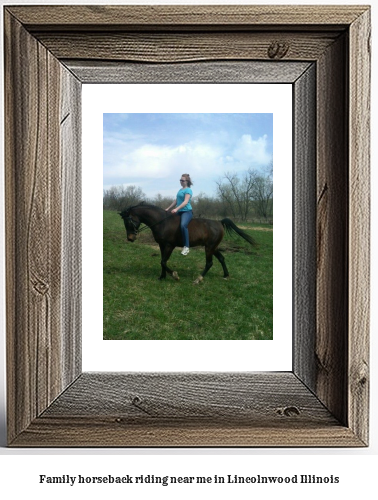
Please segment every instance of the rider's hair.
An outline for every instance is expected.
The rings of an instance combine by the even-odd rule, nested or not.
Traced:
[[[187,182],[187,186],[189,187],[194,183],[191,180],[190,175],[188,174],[182,174],[182,177],[185,178],[186,182]]]

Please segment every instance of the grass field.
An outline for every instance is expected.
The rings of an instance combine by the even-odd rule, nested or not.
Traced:
[[[257,240],[258,247],[252,247],[240,237],[231,238],[226,236],[220,245],[231,277],[224,281],[222,267],[215,258],[213,266],[199,286],[193,283],[205,266],[204,247],[193,248],[186,257],[180,255],[181,248],[176,248],[169,261],[170,268],[178,272],[180,280],[175,282],[170,276],[160,282],[160,252],[149,229],[139,235],[134,243],[127,242],[123,222],[117,212],[104,211],[104,261],[103,265],[104,311],[103,339],[108,340],[154,340],[161,339],[184,340],[254,340],[269,340],[273,338],[273,233],[272,226],[255,225],[243,223],[237,224]]]

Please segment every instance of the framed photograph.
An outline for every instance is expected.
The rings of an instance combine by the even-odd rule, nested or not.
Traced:
[[[369,446],[369,249],[370,7],[361,6],[170,6],[8,6],[4,7],[5,38],[5,143],[7,326],[7,422],[9,446],[20,447],[186,447],[234,446],[243,447],[343,447]],[[81,155],[82,85],[87,83],[128,84],[155,84],[233,84],[236,93],[239,84],[290,84],[292,88],[292,206],[292,369],[288,371],[200,371],[180,372],[148,371],[96,372],[82,371],[82,231],[82,176]]]
[[[288,371],[292,365],[292,267],[286,264],[292,261],[292,84],[233,83],[149,84],[146,95],[146,84],[84,84],[82,99],[83,136],[82,145],[83,210],[83,371],[137,371]],[[179,217],[164,209],[172,204],[182,172],[191,172],[193,224],[198,225],[201,239],[203,228],[212,223],[220,236],[223,231],[220,221],[236,223],[238,229],[231,235],[225,234],[218,247],[229,275],[225,280],[221,263],[213,256],[213,265],[198,286],[192,286],[205,268],[206,256],[203,246],[191,243],[190,256],[183,260],[180,246],[174,249],[167,263],[174,273],[161,280],[161,253],[156,238],[170,226],[177,232]],[[137,210],[153,211],[159,221],[150,229],[142,225],[133,242],[128,241],[124,223],[118,213],[142,201],[148,205]],[[273,215],[272,206],[273,156],[274,160],[274,205],[283,209],[274,212],[276,251],[273,256]],[[249,72],[264,69],[253,63],[246,63]],[[224,80],[224,64],[218,66],[218,79]],[[259,195],[267,197],[267,204],[257,204]],[[251,346],[252,340],[272,340],[275,328],[274,342],[256,342]],[[231,182],[236,196],[230,196],[229,187]],[[252,235],[252,244],[242,237]],[[103,232],[99,230],[99,222],[103,219]],[[239,340],[247,340],[241,350]],[[196,230],[190,223],[189,234]]]

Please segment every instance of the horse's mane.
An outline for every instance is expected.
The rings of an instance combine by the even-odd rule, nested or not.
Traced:
[[[155,205],[142,201],[135,205],[129,207],[121,211],[121,215],[124,214],[128,213],[130,210],[141,207],[144,208],[149,208],[157,211],[164,212],[165,212],[164,209],[161,208]]]

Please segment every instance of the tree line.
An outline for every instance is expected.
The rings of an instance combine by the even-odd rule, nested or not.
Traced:
[[[216,181],[216,195],[209,196],[202,192],[192,198],[194,216],[213,217],[230,217],[242,221],[258,219],[271,224],[273,220],[273,168],[271,167],[264,172],[250,169],[240,176],[234,173],[225,173],[223,177]],[[153,204],[162,208],[168,207],[172,202],[172,198],[163,196],[159,194],[152,198],[148,198],[139,187],[132,185],[127,187],[121,186],[114,186],[103,191],[103,209],[120,211],[129,206],[135,205],[143,201]]]

